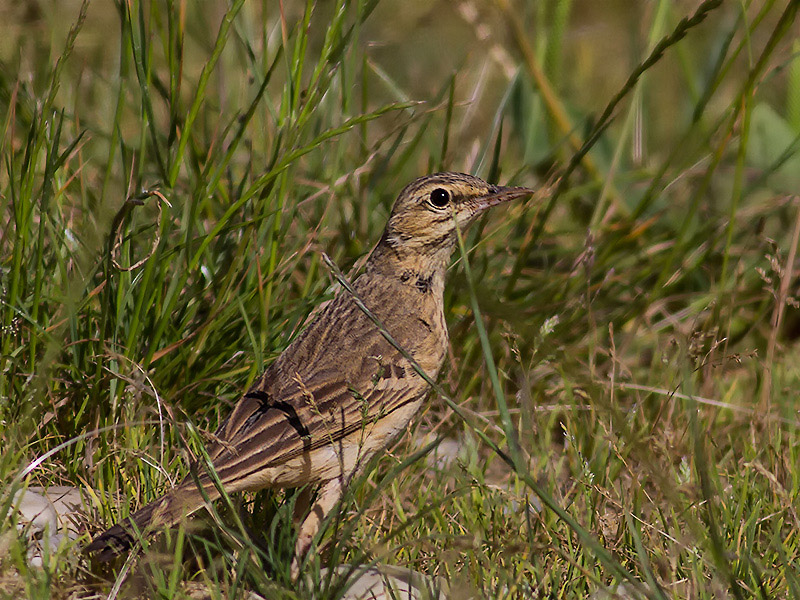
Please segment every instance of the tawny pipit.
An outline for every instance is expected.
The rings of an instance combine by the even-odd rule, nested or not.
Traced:
[[[300,527],[295,550],[294,572],[327,513],[331,510],[358,469],[407,428],[430,387],[400,352],[383,336],[346,290],[341,291],[288,347],[245,394],[215,434],[218,440],[207,448],[215,470],[226,492],[319,484],[316,501]],[[485,208],[534,193],[528,188],[493,186],[476,177],[457,173],[439,173],[413,181],[400,193],[383,234],[352,288],[395,340],[432,379],[437,377],[445,356],[448,338],[443,309],[443,293],[446,268],[457,241],[456,224],[465,229]],[[215,500],[219,494],[209,475],[199,468],[196,480],[191,477],[96,538],[86,549],[106,558],[132,547],[133,532],[171,525],[204,505],[204,496]]]

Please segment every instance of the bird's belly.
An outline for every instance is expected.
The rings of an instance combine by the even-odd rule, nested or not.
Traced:
[[[387,415],[342,439],[313,450],[279,464],[254,473],[243,482],[241,488],[254,490],[266,487],[297,487],[310,483],[330,480],[343,476],[347,478],[372,457],[376,453],[385,448],[405,430],[422,402],[422,397],[401,407]]]

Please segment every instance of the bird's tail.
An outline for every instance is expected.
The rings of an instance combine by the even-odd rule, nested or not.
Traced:
[[[189,489],[179,486],[162,497],[148,504],[133,514],[96,537],[85,547],[85,552],[92,554],[98,561],[107,561],[124,552],[131,549],[135,541],[143,535],[147,535],[157,528],[168,527],[178,522],[182,517],[187,516],[202,507],[204,502],[202,495],[197,489]]]

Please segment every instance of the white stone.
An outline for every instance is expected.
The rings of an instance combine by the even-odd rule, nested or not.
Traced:
[[[348,580],[349,586],[341,600],[392,600],[396,599],[411,600],[447,600],[447,585],[442,579],[435,579],[408,568],[380,564],[367,567],[358,567]],[[336,576],[344,577],[350,568],[346,566],[338,566],[336,570]],[[329,570],[325,568],[320,571],[320,577],[323,581]]]

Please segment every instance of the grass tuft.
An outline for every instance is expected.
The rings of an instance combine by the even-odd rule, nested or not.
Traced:
[[[582,0],[471,2],[147,2],[42,2],[0,7],[7,30],[0,44],[0,511],[0,593],[10,597],[185,597],[344,598],[359,565],[399,565],[446,583],[453,597],[800,598],[800,444],[797,270],[800,106],[796,2],[594,2]],[[297,335],[313,308],[327,300],[378,239],[396,193],[410,180],[433,169],[464,170],[493,180],[553,189],[551,196],[497,209],[465,233],[449,276],[445,302],[452,344],[447,368],[412,430],[363,475],[317,537],[299,585],[290,580],[295,490],[226,496],[208,514],[142,543],[145,550],[104,571],[76,554],[88,538],[179,481],[244,389]],[[41,567],[31,567],[27,536],[35,534],[14,508],[20,490],[33,485],[79,486],[93,505],[76,538],[43,547]]]

